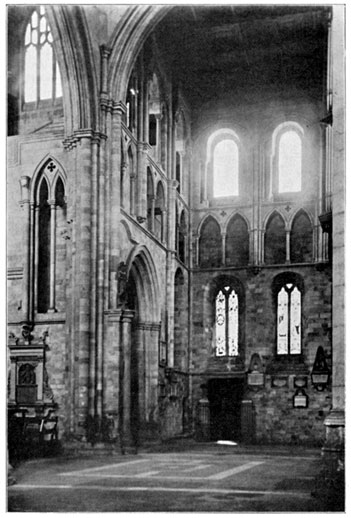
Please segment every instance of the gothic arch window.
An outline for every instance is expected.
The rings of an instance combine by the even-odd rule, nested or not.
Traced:
[[[64,310],[65,304],[65,280],[66,240],[65,241],[67,215],[64,183],[60,175],[55,175],[56,166],[53,161],[49,160],[36,181],[35,202],[33,206],[34,235],[34,263],[35,267],[34,276],[35,310],[39,313],[44,313]]]
[[[290,273],[284,273],[277,276],[273,283],[273,292],[275,301],[276,313],[276,350],[278,356],[295,355],[301,354],[302,350],[302,301],[303,285],[302,280],[298,275]]]
[[[313,260],[313,231],[310,219],[304,211],[299,211],[294,218],[291,229],[290,240],[290,259],[292,263],[309,262]]]
[[[43,5],[35,8],[32,13],[31,18],[26,28],[24,43],[24,103],[37,103],[43,100],[54,100],[62,97],[62,89],[60,72],[59,67],[54,54],[52,33],[45,14],[45,9]]]
[[[264,249],[265,259],[265,264],[281,264],[286,262],[286,234],[285,223],[282,217],[279,213],[275,212],[270,217],[266,225]]]
[[[137,121],[137,107],[138,97],[137,78],[133,72],[129,80],[127,91],[126,100],[126,108],[125,121],[128,128],[132,133],[136,129]]]
[[[215,300],[215,354],[217,357],[230,356],[238,356],[239,352],[239,306],[238,295],[233,287],[227,285],[220,289],[217,294]]]
[[[288,194],[300,193],[302,189],[302,175],[303,153],[303,142],[304,132],[302,127],[296,122],[289,121],[281,124],[277,127],[273,133],[272,146],[272,154],[273,158],[272,165],[272,175],[273,185],[272,187],[274,194]]]
[[[159,181],[157,186],[156,197],[154,212],[154,231],[156,236],[160,241],[164,241],[164,220],[165,202],[164,189],[161,181]]]
[[[249,235],[247,223],[240,215],[234,215],[230,221],[227,227],[225,246],[225,261],[227,266],[240,266],[247,265],[249,261]]]
[[[215,131],[208,139],[207,144],[206,178],[207,196],[211,199],[215,199],[239,196],[240,192],[240,142],[236,134],[232,129],[226,128]]]
[[[186,122],[184,114],[181,109],[176,116],[176,144],[175,142],[176,150],[176,179],[178,183],[177,189],[179,193],[183,193],[184,181],[184,160],[185,152],[186,130]]]
[[[220,267],[222,263],[222,238],[219,223],[211,216],[209,216],[201,227],[201,232],[199,242],[199,259],[200,267]]]
[[[50,255],[51,241],[50,237],[51,227],[51,212],[49,202],[49,191],[46,179],[44,176],[41,180],[39,187],[38,206],[38,268],[37,275],[38,279],[37,286],[37,309],[39,313],[46,313],[50,307]]]
[[[148,85],[149,91],[149,102],[148,100],[149,108],[149,143],[155,150],[154,152],[157,154],[159,150],[160,138],[160,125],[161,111],[160,94],[159,81],[156,73],[153,73],[152,79],[150,80]],[[158,158],[158,156],[154,158]]]

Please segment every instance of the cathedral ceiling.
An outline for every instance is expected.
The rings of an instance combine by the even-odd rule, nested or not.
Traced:
[[[173,75],[181,85],[191,105],[199,107],[205,102],[223,99],[226,95],[249,96],[267,90],[283,92],[286,87],[293,85],[298,90],[313,97],[320,95],[325,67],[327,35],[327,21],[328,11],[326,7],[280,6],[257,6],[253,7],[241,6],[176,6],[166,16],[156,29],[156,38],[161,55],[170,67]]]

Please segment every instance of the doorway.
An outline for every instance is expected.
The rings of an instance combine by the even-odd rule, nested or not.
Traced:
[[[244,388],[244,379],[240,378],[229,378],[225,379],[213,379],[208,381],[208,395],[210,411],[210,436],[212,441],[225,440],[237,441],[241,439],[241,403],[243,398]]]

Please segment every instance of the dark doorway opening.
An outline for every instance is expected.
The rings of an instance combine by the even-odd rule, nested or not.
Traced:
[[[213,379],[208,381],[208,396],[210,408],[210,432],[211,440],[226,440],[237,441],[241,439],[241,406],[244,390],[244,380],[240,378],[232,378],[228,379]]]

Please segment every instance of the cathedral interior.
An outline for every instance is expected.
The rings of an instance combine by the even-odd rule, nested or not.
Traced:
[[[62,445],[79,444],[82,448],[99,443],[125,447],[189,435],[200,441],[227,440],[248,443],[317,445],[341,452],[344,439],[344,32],[342,7],[317,5],[109,5],[8,5],[7,273],[8,329],[8,406],[11,417],[49,426]]]

